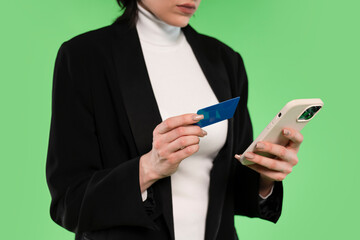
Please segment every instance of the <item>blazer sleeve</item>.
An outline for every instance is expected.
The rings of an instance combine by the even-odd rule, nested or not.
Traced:
[[[86,75],[87,68],[96,66],[85,65],[86,59],[80,52],[68,47],[67,41],[60,47],[55,64],[52,94],[52,111],[46,170],[47,183],[52,197],[50,212],[51,218],[57,223],[70,231],[78,233],[120,226],[140,226],[152,228],[154,223],[149,217],[142,201],[139,183],[139,157],[128,159],[114,168],[104,169],[102,162],[93,113],[91,96],[90,77]]]
[[[283,194],[282,182],[276,182],[271,196],[260,205],[259,188],[259,174],[248,167],[242,165],[237,159],[234,160],[235,170],[235,179],[234,188],[235,196],[235,214],[248,216],[249,217],[257,217],[274,222],[277,222],[281,214]],[[236,52],[237,72],[237,79],[235,88],[239,92],[235,95],[240,96],[239,108],[238,107],[234,117],[235,121],[235,136],[236,140],[235,153],[240,154],[250,145],[253,140],[252,126],[249,113],[247,106],[248,94],[248,81],[246,72],[243,61],[240,55]]]

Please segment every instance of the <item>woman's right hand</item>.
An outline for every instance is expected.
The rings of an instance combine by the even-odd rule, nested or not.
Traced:
[[[199,126],[193,124],[198,122],[205,117],[204,116],[195,114],[186,114],[169,118],[156,126],[153,132],[153,137],[152,150],[140,158],[139,169],[139,176],[141,192],[145,191],[148,188],[155,182],[160,179],[171,175],[175,173],[181,161],[195,153],[199,150],[199,144],[200,140],[199,137],[203,137],[207,135],[206,131],[202,130]]]

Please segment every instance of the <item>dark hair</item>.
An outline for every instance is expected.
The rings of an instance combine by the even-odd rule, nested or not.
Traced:
[[[137,18],[137,13],[138,9],[137,4],[140,0],[116,0],[122,11],[123,10],[124,10],[123,14],[116,19],[115,22],[115,23],[120,22],[127,22],[131,25],[129,26],[135,26],[135,25]]]

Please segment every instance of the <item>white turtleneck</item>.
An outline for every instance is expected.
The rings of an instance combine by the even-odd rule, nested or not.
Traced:
[[[180,27],[171,26],[160,20],[139,5],[139,16],[136,26],[152,87],[162,119],[163,120],[175,116],[187,113],[195,113],[201,108],[218,103],[217,99],[202,71]],[[204,128],[209,134],[200,140],[200,151],[183,160],[178,169],[171,177],[172,199],[175,240],[203,240],[205,233],[205,225],[208,205],[210,173],[214,159],[225,143],[227,135],[228,121],[224,121]]]

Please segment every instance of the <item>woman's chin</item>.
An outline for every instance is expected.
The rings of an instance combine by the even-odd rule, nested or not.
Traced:
[[[183,16],[179,17],[175,17],[170,19],[168,19],[168,21],[165,20],[163,21],[170,25],[180,27],[184,27],[188,25],[190,18],[188,17]]]

